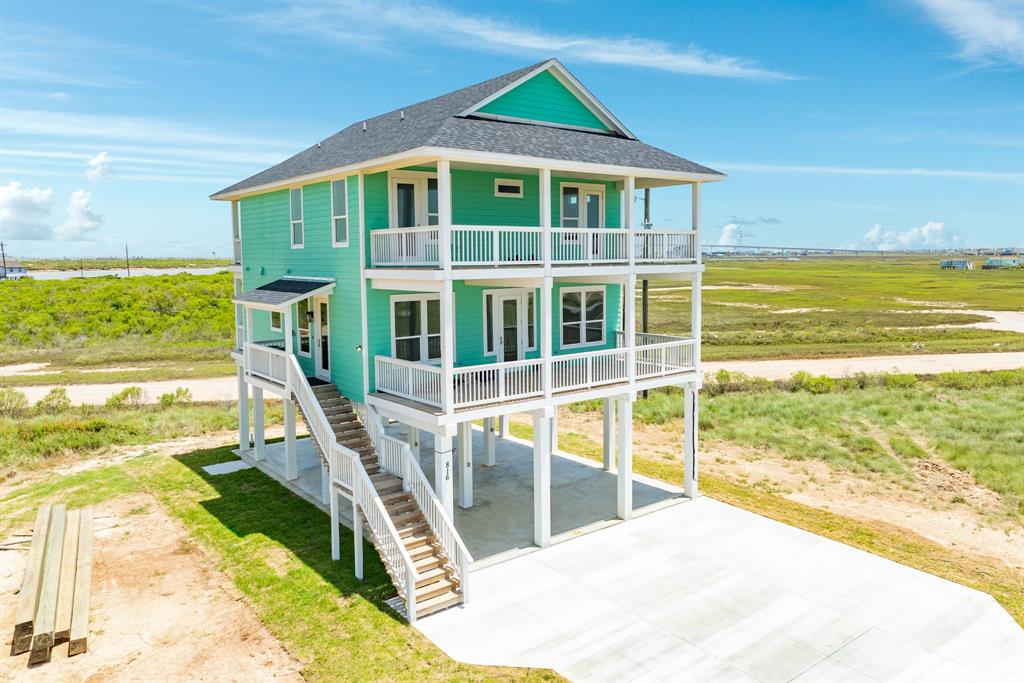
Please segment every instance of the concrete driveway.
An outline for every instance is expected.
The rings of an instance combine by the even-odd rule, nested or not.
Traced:
[[[1024,671],[1024,632],[990,596],[708,498],[686,502],[472,573],[470,604],[420,620],[416,626],[451,656],[469,663],[547,667],[577,681],[945,681],[956,682],[1018,680]]]

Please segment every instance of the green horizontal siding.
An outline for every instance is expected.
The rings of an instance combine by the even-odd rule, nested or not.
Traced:
[[[560,124],[607,130],[609,129],[584,103],[571,92],[549,71],[543,71],[477,110],[482,113]]]

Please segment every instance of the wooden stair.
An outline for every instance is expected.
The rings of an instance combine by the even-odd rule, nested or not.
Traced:
[[[417,619],[463,602],[459,579],[412,494],[402,489],[403,483],[401,479],[381,469],[377,453],[370,438],[355,412],[352,402],[341,396],[335,384],[315,384],[311,388],[326,416],[339,444],[358,453],[362,464],[379,495],[419,575],[416,585],[416,613]],[[326,464],[327,460],[318,442],[313,439],[316,449]],[[404,593],[405,587],[393,580],[399,591]],[[370,533],[376,547],[378,540]],[[309,422],[303,413],[308,428]]]

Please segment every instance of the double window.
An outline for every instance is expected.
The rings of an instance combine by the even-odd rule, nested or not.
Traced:
[[[429,362],[439,361],[441,357],[441,343],[440,298],[435,295],[404,295],[392,297],[392,305],[393,357],[414,362],[424,361]]]
[[[331,182],[331,195],[333,243],[335,247],[347,246],[349,237],[348,230],[348,206],[347,179],[340,179]]]
[[[303,222],[303,199],[302,188],[292,188],[290,192],[291,248],[302,248],[304,245]]]
[[[561,290],[561,348],[603,344],[605,340],[605,289],[602,285],[597,287],[567,288]]]

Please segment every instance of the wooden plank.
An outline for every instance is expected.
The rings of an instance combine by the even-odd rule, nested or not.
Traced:
[[[63,543],[66,520],[66,506],[63,504],[53,505],[46,541],[38,603],[36,609],[29,664],[33,665],[49,661],[53,640]]]
[[[39,508],[33,529],[32,538],[25,573],[19,594],[12,645],[12,655],[21,654],[29,650],[33,631],[33,623],[38,597],[45,543],[52,507],[47,503]]]
[[[81,510],[70,510],[67,514],[62,550],[60,576],[54,634],[54,644],[61,643],[69,640],[75,579],[77,565],[78,543]]]
[[[85,508],[81,511],[73,606],[68,656],[73,656],[87,651],[87,640],[90,600],[92,561],[92,527],[93,517],[91,508]]]

